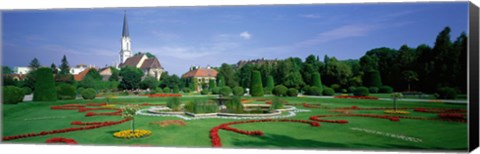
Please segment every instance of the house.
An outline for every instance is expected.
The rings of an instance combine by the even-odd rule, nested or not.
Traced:
[[[77,74],[74,75],[74,80],[77,81],[82,81],[84,78],[88,73],[91,69],[96,69],[94,68],[87,68],[85,69],[81,72]]]
[[[144,72],[144,77],[146,76],[150,76],[154,77],[158,80],[160,79],[161,75],[164,71],[164,70],[157,58],[154,57],[150,58],[147,57],[146,54],[138,54],[138,55],[128,58],[124,63],[120,64],[120,68],[128,66],[139,68]]]
[[[188,72],[182,75],[182,78],[187,79],[197,80],[197,89],[194,89],[194,91],[198,91],[197,92],[202,90],[202,84],[210,85],[209,84],[210,80],[216,81],[216,79],[218,72],[214,69],[213,69],[209,66],[208,66],[205,68],[201,68],[198,66],[192,66]]]
[[[111,67],[106,67],[99,70],[100,77],[101,76],[103,81],[109,81],[110,76],[111,78],[112,72]]]

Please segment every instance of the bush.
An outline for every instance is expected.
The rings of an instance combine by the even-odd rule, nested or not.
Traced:
[[[156,87],[155,89],[155,93],[163,93],[163,92],[162,88]]]
[[[207,89],[203,89],[200,93],[202,94],[200,95],[208,95],[208,91],[209,92]]]
[[[277,96],[286,96],[286,94],[288,90],[288,88],[282,85],[277,85],[273,90],[273,94]]]
[[[453,88],[447,87],[443,87],[439,89],[438,88],[437,94],[438,92],[438,98],[441,99],[455,99],[457,95],[457,91]]]
[[[235,95],[232,99],[225,104],[227,108],[228,112],[233,113],[243,113],[243,105],[242,105],[240,97],[236,96]]]
[[[40,68],[35,71],[36,80],[35,85],[35,89],[33,99],[33,101],[56,101],[57,99],[57,93],[55,85],[55,83],[52,70],[49,68]]]
[[[332,88],[325,87],[323,93],[323,95],[328,96],[333,96],[335,93],[334,89]]]
[[[176,85],[174,85],[173,88],[172,92],[173,90],[173,93],[179,93],[179,87]]]
[[[348,88],[348,92],[350,93],[354,93],[356,89],[356,87],[352,86]]]
[[[330,88],[331,88],[336,92],[341,92],[341,89],[339,84],[332,84]]]
[[[244,89],[241,87],[237,87],[239,86],[236,87],[232,89],[233,95],[238,96],[243,96],[244,94]]]
[[[317,72],[313,73],[312,76],[313,83],[312,87],[317,87],[321,90],[324,90],[322,89],[323,87],[321,80],[321,77],[319,73]]]
[[[271,90],[269,87],[268,87],[264,87],[264,94],[272,94],[273,87]]]
[[[181,90],[185,93],[190,93],[191,89],[186,87]]]
[[[365,87],[360,87],[356,88],[356,89],[354,93],[354,96],[368,96],[369,94],[369,89]]]
[[[220,87],[216,87],[212,88],[212,94],[219,94],[221,89]]]
[[[225,87],[221,87],[219,93],[221,96],[230,96],[230,95],[232,92],[231,88],[227,86],[223,86]]]
[[[25,95],[32,94],[32,89],[28,87],[22,87],[22,89]]]
[[[181,103],[179,97],[172,97],[168,99],[167,103],[167,107],[168,107],[174,111],[179,111],[180,109],[180,105]]]
[[[77,95],[81,95],[82,91],[86,89],[82,87],[81,87],[76,90],[77,94]]]
[[[311,95],[318,96],[322,95],[323,90],[322,89],[322,88],[314,86],[313,87],[309,87],[305,88],[305,94],[307,95]]]
[[[151,76],[148,76],[144,78],[140,83],[140,88],[143,89],[154,89],[154,88],[159,86],[160,83],[159,82],[156,78]]]
[[[343,89],[342,88],[341,93],[347,93],[348,92],[347,89]]]
[[[76,90],[74,86],[67,84],[62,84],[57,87],[57,96],[59,100],[74,100],[76,97]]]
[[[171,93],[171,91],[169,87],[165,87],[164,89],[163,87],[163,92],[166,93]]]
[[[374,87],[378,87],[382,86],[382,82],[380,74],[380,72],[375,70],[373,71],[371,71],[365,72],[364,79],[363,78],[364,84],[365,86]]]
[[[23,101],[25,94],[23,89],[13,86],[6,86],[4,87],[3,88],[3,103],[8,104],[16,104]]]
[[[378,93],[379,89],[380,88],[374,87],[370,87],[369,90],[370,93]]]
[[[88,89],[83,90],[81,94],[83,98],[83,99],[87,100],[91,100],[95,98],[96,97],[96,93],[95,89],[91,88],[86,88]]]
[[[289,90],[288,88],[287,94],[288,96],[295,97],[298,95],[298,90],[294,88],[290,88]]]
[[[388,86],[382,86],[379,88],[379,92],[382,93],[392,93],[394,91],[392,87]]]
[[[261,77],[261,73],[258,71],[254,71],[252,72],[251,81],[251,85],[250,92],[251,96],[257,97],[259,96],[263,96],[264,94],[262,82]]]

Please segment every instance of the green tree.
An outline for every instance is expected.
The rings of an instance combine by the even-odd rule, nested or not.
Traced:
[[[127,104],[129,105],[124,106],[120,109],[122,109],[122,118],[127,119],[131,119],[131,132],[134,133],[135,131],[135,120],[134,115],[135,117],[136,113],[140,108],[140,106],[132,104]]]
[[[270,89],[270,90],[274,90],[273,89],[275,85],[273,76],[269,75],[267,78],[266,87]]]
[[[29,67],[30,69],[35,70],[41,67],[41,65],[38,59],[36,58],[35,58],[30,62]]]
[[[13,70],[9,67],[7,66],[2,66],[2,70],[3,74],[13,74]]]
[[[409,70],[405,71],[403,71],[402,74],[402,79],[408,83],[408,91],[411,91],[411,83],[417,81],[418,81],[418,74],[416,72]]]
[[[235,75],[234,77],[235,72],[232,66],[228,64],[224,63],[223,63],[219,69],[218,74],[220,74],[224,79],[226,86],[233,87],[237,86],[238,84],[236,80],[235,82]]]
[[[211,79],[209,81],[209,89],[210,91],[214,88],[216,87],[215,80]]]
[[[155,90],[155,88],[159,86],[159,81],[154,77],[150,76],[146,76],[143,80],[142,82],[141,80],[140,86],[142,89],[146,89]]]
[[[61,75],[65,75],[70,74],[70,67],[67,60],[66,55],[64,55],[61,61],[60,70],[59,74]]]
[[[80,87],[87,88],[96,88],[96,80],[94,79],[90,76],[86,76],[83,78],[84,79],[80,81],[78,86]]]
[[[218,87],[222,87],[226,85],[225,82],[225,80],[223,76],[221,75],[217,76],[218,79],[216,80],[218,80],[217,85],[218,83]]]
[[[255,97],[259,97],[264,95],[263,87],[261,79],[261,75],[259,71],[253,71],[252,73],[251,86],[251,90],[250,94]]]
[[[58,74],[58,71],[56,66],[53,62],[51,65],[51,69],[52,69],[54,75]]]
[[[120,72],[120,76],[122,77],[120,84],[123,89],[135,89],[139,88],[139,84],[143,75],[143,73],[141,69],[135,67],[127,66],[128,67],[123,67]]]
[[[35,77],[36,75],[35,89],[33,97],[33,101],[56,101],[57,99],[57,92],[55,87],[55,83],[52,70],[49,68],[37,68]]]
[[[348,82],[348,79],[352,76],[352,72],[350,66],[345,63],[339,61],[334,57],[328,59],[328,62],[326,62],[322,73],[322,80],[324,84],[335,84],[335,83],[339,84],[343,86],[346,86]]]
[[[323,91],[323,86],[321,80],[320,73],[316,72],[312,74],[313,78],[312,76],[313,82],[312,86],[317,87],[321,90],[319,91]]]
[[[375,70],[371,70],[373,71],[366,72],[363,80],[365,84],[365,86],[370,87],[381,87],[382,85],[382,81],[380,75],[381,74],[377,71]]]
[[[251,64],[247,64],[240,68],[239,72],[238,70],[238,75],[237,75],[239,79],[240,86],[245,87],[250,87],[252,71],[253,71],[253,66]]]
[[[86,77],[90,77],[97,81],[102,80],[102,77],[96,69],[91,68],[85,76]]]
[[[120,70],[119,70],[114,67],[110,67],[112,74],[109,78],[109,81],[119,81],[119,78]]]

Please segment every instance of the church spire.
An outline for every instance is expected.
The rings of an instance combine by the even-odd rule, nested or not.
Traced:
[[[122,37],[129,37],[128,23],[127,20],[126,12],[125,10],[123,25],[123,30]]]

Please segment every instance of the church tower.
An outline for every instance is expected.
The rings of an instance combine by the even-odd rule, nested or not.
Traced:
[[[127,18],[126,14],[125,12],[123,24],[123,29],[121,41],[120,62],[119,60],[120,64],[124,63],[128,58],[132,57],[131,44],[129,34]]]

